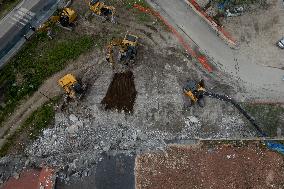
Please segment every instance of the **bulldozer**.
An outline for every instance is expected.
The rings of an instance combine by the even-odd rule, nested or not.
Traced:
[[[47,21],[36,30],[40,32],[45,32],[50,30],[53,25],[58,23],[64,28],[70,30],[74,27],[74,23],[77,17],[76,11],[70,8],[63,8],[63,9],[58,11],[59,13],[60,14],[50,17],[48,21]]]
[[[126,65],[127,65],[134,62],[137,54],[138,41],[138,37],[134,35],[130,34],[126,34],[124,38],[122,39],[113,39],[109,44],[107,47],[107,52],[106,59],[113,67],[115,63],[113,55],[114,54],[114,50],[113,50],[115,46],[119,47],[119,51],[118,60]]]
[[[220,100],[232,104],[235,108],[239,110],[239,112],[243,114],[246,118],[255,128],[261,136],[265,137],[268,135],[262,131],[260,127],[256,122],[254,118],[248,113],[233,99],[225,95],[213,93],[205,90],[205,83],[203,79],[199,82],[197,82],[193,80],[188,80],[184,86],[183,89],[185,96],[189,97],[189,99],[191,103],[190,105],[194,105],[196,103],[200,104],[198,105],[204,108],[205,104],[204,97],[206,96]]]
[[[85,87],[80,84],[77,80],[75,76],[72,74],[67,74],[58,80],[58,84],[63,88],[68,97],[68,98],[75,99],[80,99],[83,94],[85,90]]]
[[[90,0],[88,4],[90,9],[95,15],[103,18],[103,19],[111,21],[113,23],[115,22],[114,18],[115,8],[112,6],[108,6],[104,4],[104,3],[99,0]]]

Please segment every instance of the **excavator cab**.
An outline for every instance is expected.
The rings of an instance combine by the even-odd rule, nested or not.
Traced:
[[[138,44],[138,37],[134,35],[130,34],[126,34],[123,40],[123,44],[127,46],[131,46],[136,47]]]
[[[120,59],[120,61],[125,61],[127,64],[130,61],[134,61],[135,57],[136,57],[137,53],[138,37],[134,35],[130,34],[126,34],[122,42],[122,49]]]
[[[58,84],[63,88],[65,92],[68,96],[68,97],[73,99],[80,98],[84,91],[83,87],[81,85],[77,80],[74,75],[70,74],[65,75],[65,76],[58,80]]]
[[[190,80],[189,79],[183,88],[185,95],[189,97],[191,102],[191,104],[193,104],[197,102],[201,107],[204,107],[205,105],[204,98],[205,86],[204,80],[201,80],[198,84],[196,81]]]

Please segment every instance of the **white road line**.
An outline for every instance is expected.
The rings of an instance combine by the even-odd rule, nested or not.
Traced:
[[[15,14],[14,17],[16,17],[18,19],[23,21],[27,23],[30,21],[26,19],[22,16]]]
[[[27,24],[25,23],[24,23],[17,19],[17,18],[12,17],[10,18],[18,23],[22,24],[23,26]]]
[[[16,21],[16,23],[19,23],[24,26],[25,25],[30,21],[35,14],[36,13],[34,13],[30,11],[25,8],[23,8],[21,7],[20,9],[15,12],[15,14],[10,16],[11,19],[15,21]],[[11,22],[11,23],[16,24],[12,22]]]
[[[27,15],[31,16],[31,17],[35,16],[35,13],[28,10],[28,9],[22,7],[18,10],[26,14]]]

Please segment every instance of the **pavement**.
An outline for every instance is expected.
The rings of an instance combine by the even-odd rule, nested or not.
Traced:
[[[19,4],[8,14],[0,21],[0,68],[17,52],[24,43],[26,41],[25,36],[28,38],[33,32],[30,27],[36,27],[40,25],[44,21],[56,10],[57,6],[58,0],[47,0],[49,1],[41,0],[24,0]]]
[[[222,39],[218,37],[215,31],[200,17],[188,6],[185,0],[170,0],[166,1],[162,0],[148,0],[148,3],[155,9],[171,24],[178,30],[189,43],[197,45],[206,55],[212,59],[213,64],[226,73],[234,77],[238,82],[243,83],[251,98],[263,99],[267,100],[268,99],[280,102],[284,102],[284,82],[281,80],[284,74],[284,70],[262,66],[254,63],[254,57],[259,56],[259,54],[248,53],[244,54],[239,51],[241,50],[229,48]]]

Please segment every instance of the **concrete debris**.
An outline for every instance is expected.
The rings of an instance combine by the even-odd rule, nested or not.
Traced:
[[[79,128],[78,127],[77,125],[72,125],[66,129],[69,134],[73,135],[77,133],[78,133]]]
[[[13,177],[16,179],[19,179],[20,175],[19,177],[19,173],[15,173],[17,172],[13,173]]]
[[[113,73],[110,67],[106,66],[98,67],[93,61],[90,65],[95,65],[92,70],[96,75],[96,82],[89,88],[88,95],[78,103],[69,103],[66,110],[56,112],[54,127],[45,130],[40,138],[38,139],[25,150],[25,155],[36,159],[28,164],[43,162],[49,166],[59,167],[63,173],[58,176],[67,182],[72,177],[80,177],[89,174],[86,170],[95,165],[96,165],[102,153],[125,153],[126,155],[137,154],[153,150],[164,151],[167,145],[166,141],[182,140],[187,141],[198,138],[212,138],[225,137],[248,136],[254,135],[250,128],[246,127],[242,119],[235,110],[221,102],[208,100],[208,106],[204,109],[197,107],[184,107],[185,100],[182,91],[182,84],[188,79],[193,78],[197,78],[197,71],[193,70],[192,64],[180,64],[185,57],[175,57],[175,53],[169,56],[162,54],[151,55],[154,51],[150,49],[143,52],[143,63],[135,65],[133,69],[134,82],[137,93],[132,113],[126,113],[113,110],[106,110],[101,103],[107,93],[108,89],[113,77]],[[208,88],[217,84],[208,82]],[[187,73],[191,73],[189,78],[184,77]]]
[[[72,113],[69,117],[70,121],[72,121],[74,123],[78,121],[78,118],[73,114]]]
[[[198,123],[199,122],[198,118],[197,118],[194,116],[190,116],[186,118],[188,119],[188,120],[193,123]]]
[[[25,149],[25,158],[22,157],[21,163],[16,163],[20,167],[33,165],[38,166],[43,164],[50,167],[55,167],[61,170],[58,175],[59,178],[68,182],[73,177],[83,177],[89,174],[88,170],[95,166],[104,153],[123,153],[127,156],[155,150],[164,151],[167,145],[166,141],[182,140],[187,141],[198,138],[210,138],[244,136],[251,136],[255,134],[244,123],[238,113],[222,102],[208,100],[208,106],[204,109],[197,107],[184,107],[185,102],[182,87],[186,80],[199,78],[202,73],[183,55],[174,47],[169,47],[164,50],[145,48],[149,45],[142,45],[135,64],[132,69],[135,88],[133,112],[131,104],[130,112],[118,111],[113,107],[106,110],[101,103],[106,95],[114,74],[112,68],[107,64],[97,64],[97,60],[91,59],[85,63],[89,65],[92,72],[96,77],[94,81],[89,78],[90,86],[86,96],[78,102],[70,102],[66,109],[56,111],[53,127],[44,130],[42,135]],[[224,81],[232,83],[230,79],[219,81],[219,76],[207,82],[208,88],[219,87],[218,92],[226,91],[228,94],[235,93]],[[90,77],[90,73],[86,72],[81,78]],[[6,172],[18,169],[12,168]],[[188,60],[185,64],[184,59]]]

